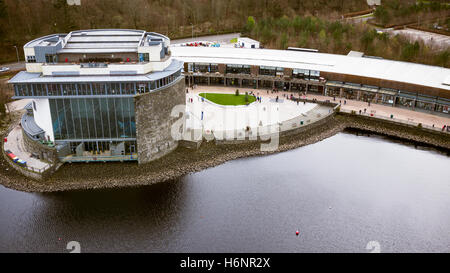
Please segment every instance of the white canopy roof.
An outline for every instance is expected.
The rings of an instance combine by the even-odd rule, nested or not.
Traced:
[[[171,47],[172,56],[185,62],[210,63],[239,64],[305,69],[353,75],[402,82],[425,86],[450,90],[449,82],[450,76],[450,69],[441,67],[390,60],[332,54],[307,52],[284,50],[260,49],[199,47]]]

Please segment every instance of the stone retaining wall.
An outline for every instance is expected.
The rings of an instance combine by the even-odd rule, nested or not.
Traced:
[[[39,155],[39,158],[50,162],[54,164],[60,161],[58,157],[56,148],[47,146],[43,144],[38,141],[34,140],[28,136],[22,128],[22,135],[24,143],[24,145],[28,152],[31,153]]]
[[[138,163],[147,163],[163,156],[174,150],[179,143],[171,137],[171,130],[172,126],[179,117],[171,117],[171,112],[174,106],[182,104],[186,105],[185,86],[184,77],[180,77],[175,83],[163,89],[153,92],[138,95],[134,97],[135,108],[136,130],[138,157]]]
[[[350,114],[341,112],[337,115],[337,119],[344,123],[346,128],[350,128],[387,136],[410,141],[431,146],[442,149],[446,149],[450,150],[450,134],[444,132],[436,131],[411,125],[404,124],[393,121],[381,119],[377,119],[372,117]]]
[[[33,172],[25,168],[20,166],[12,161],[6,154],[3,143],[2,144],[2,154],[4,158],[5,161],[9,163],[9,165],[21,174],[32,179],[37,180],[42,180],[43,176],[43,175],[39,173]]]

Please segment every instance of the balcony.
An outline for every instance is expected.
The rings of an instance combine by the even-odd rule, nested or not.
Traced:
[[[42,64],[42,72],[44,76],[69,76],[114,75],[143,75],[155,71],[162,71],[168,67],[171,62],[171,58],[165,58],[164,61],[158,62],[120,62],[114,63],[102,62],[80,63],[62,63]]]

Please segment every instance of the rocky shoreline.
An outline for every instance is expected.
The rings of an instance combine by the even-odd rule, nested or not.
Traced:
[[[217,145],[213,142],[204,142],[199,149],[195,150],[179,147],[169,155],[147,164],[141,165],[134,163],[81,163],[65,164],[49,178],[42,181],[38,181],[27,178],[12,169],[4,158],[0,159],[0,183],[6,187],[27,192],[51,192],[73,190],[109,188],[149,185],[165,181],[175,180],[185,175],[219,165],[231,160],[253,156],[258,156],[282,152],[318,142],[334,135],[347,129],[382,135],[440,149],[446,151],[450,151],[450,135],[437,132],[431,132],[421,129],[361,116],[341,113],[329,118],[327,122],[300,133],[281,137],[279,149],[273,152],[260,152],[260,142],[250,142],[239,144]]]

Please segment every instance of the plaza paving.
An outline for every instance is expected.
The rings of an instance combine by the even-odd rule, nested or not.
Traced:
[[[9,103],[8,104],[7,110],[11,111],[9,112],[19,111],[23,109],[24,109],[25,106],[33,100],[31,99],[21,99],[19,100],[15,100]]]
[[[268,90],[259,90],[239,88],[240,94],[247,92],[253,92],[257,97],[262,97],[261,102],[257,101],[249,105],[235,106],[228,106],[218,105],[203,99],[198,94],[203,92],[210,93],[235,93],[237,88],[201,86],[192,90],[186,95],[187,107],[187,114],[186,127],[187,131],[203,131],[207,133],[213,133],[216,139],[232,139],[237,137],[237,134],[244,135],[246,131],[258,132],[258,135],[293,129],[293,128],[310,124],[322,118],[331,113],[331,107],[327,107],[312,103],[295,102],[288,99],[287,94],[266,92]],[[278,101],[275,99],[278,95]]]
[[[371,103],[369,107],[367,102],[351,100],[347,100],[344,106],[344,98],[336,98],[337,102],[341,101],[341,109],[349,111],[353,110],[359,113],[360,109],[363,113],[365,108],[367,114],[373,113],[374,115],[386,118],[390,118],[391,114],[397,120],[403,121],[408,123],[415,124],[421,123],[426,126],[433,127],[433,124],[436,129],[441,129],[445,125],[450,125],[450,116],[446,117],[442,114],[438,115],[438,113],[434,114],[417,111],[413,111],[409,109]],[[312,99],[314,98],[320,101],[324,101],[329,100],[333,102],[333,98],[331,97],[307,94],[306,98]]]
[[[7,142],[4,143],[4,149],[9,150],[14,154],[20,159],[26,161],[27,167],[36,171],[43,170],[49,168],[50,166],[49,164],[34,157],[32,157],[30,153],[25,148],[23,140],[22,129],[20,125],[16,125],[7,136]]]
[[[284,98],[292,94],[297,98],[300,94],[293,92],[272,92],[266,89],[238,88],[234,87],[212,86],[197,86],[193,89],[189,89],[188,98],[192,97],[195,103],[187,103],[188,111],[193,111],[196,121],[189,122],[187,127],[200,128],[202,123],[198,117],[201,117],[201,108],[205,107],[204,114],[204,119],[207,118],[211,110],[213,116],[208,120],[203,122],[205,130],[215,126],[216,130],[225,130],[242,128],[248,125],[252,127],[256,126],[255,121],[255,117],[260,117],[263,119],[268,116],[260,115],[261,107],[251,107],[247,105],[248,109],[244,110],[237,108],[233,111],[203,106],[201,102],[197,99],[199,93],[205,92],[212,93],[235,93],[236,89],[239,89],[240,93],[253,92],[258,96],[262,96],[262,105],[266,105],[274,109],[279,108],[279,113],[278,117],[280,122],[305,115],[313,116],[313,110],[317,111],[321,111],[322,115],[326,115],[326,109],[319,110],[315,104],[298,105],[294,102]],[[323,96],[311,94],[307,94],[301,98],[314,99],[321,101],[329,101],[338,103],[341,102],[341,110],[348,112],[353,110],[359,113],[359,110],[367,115],[373,114],[375,116],[388,119],[393,115],[394,119],[398,121],[415,125],[419,123],[426,127],[434,128],[439,131],[444,125],[450,125],[450,116],[446,118],[445,114],[428,113],[407,109],[371,103],[369,107],[367,102],[351,100],[346,100],[344,105],[344,98],[337,98],[333,101],[333,97]],[[272,100],[278,96],[284,102],[276,103]],[[211,103],[203,103],[203,105],[208,105]],[[217,121],[214,125],[212,120]],[[249,113],[252,109],[254,113]],[[223,112],[227,112],[222,117]]]

